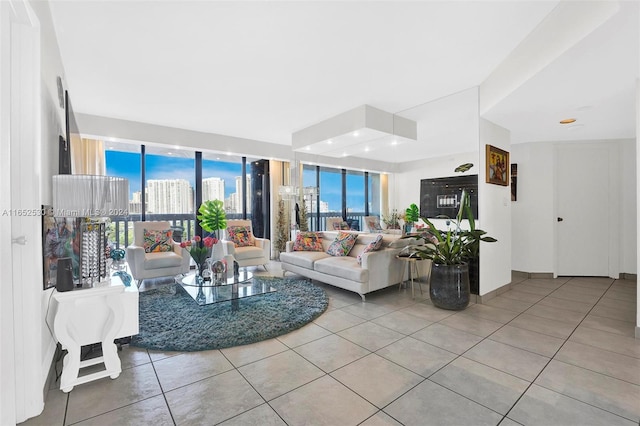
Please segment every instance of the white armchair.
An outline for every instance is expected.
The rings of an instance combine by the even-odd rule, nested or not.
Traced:
[[[253,236],[252,224],[250,220],[227,220],[227,229],[231,227],[240,226],[249,229],[253,237],[254,245],[244,246],[236,246],[228,234],[227,230],[224,231],[223,242],[224,254],[233,256],[240,266],[255,266],[262,265],[267,270],[266,266],[270,259],[271,245],[270,240]]]
[[[126,248],[126,259],[134,279],[138,281],[138,285],[145,279],[176,275],[182,273],[188,273],[190,265],[190,255],[186,250],[180,247],[180,244],[170,239],[169,243],[173,249],[172,251],[160,252],[146,252],[144,245],[144,236],[145,230],[162,231],[170,231],[171,227],[170,223],[166,221],[149,221],[145,222],[133,222],[134,234],[134,243]]]

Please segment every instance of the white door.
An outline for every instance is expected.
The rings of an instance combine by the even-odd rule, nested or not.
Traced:
[[[556,149],[557,183],[556,195],[557,209],[556,227],[557,243],[557,274],[563,276],[609,276],[609,240],[610,236],[609,225],[611,218],[610,209],[614,210],[611,205],[609,192],[610,184],[610,149],[606,144],[561,144]]]

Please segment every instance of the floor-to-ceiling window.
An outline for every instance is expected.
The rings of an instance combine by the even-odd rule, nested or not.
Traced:
[[[308,218],[311,230],[326,230],[326,217],[340,216],[349,222],[353,229],[363,230],[363,216],[368,215],[379,215],[381,209],[380,190],[380,175],[376,173],[333,168],[303,164],[302,184],[306,187],[319,187],[318,197],[312,199],[311,206],[307,205]]]
[[[113,242],[117,245],[127,246],[133,242],[133,235],[132,222],[141,220],[141,215],[143,210],[142,201],[141,157],[140,150],[140,146],[131,144],[112,142],[106,142],[105,147],[106,174],[110,176],[122,177],[128,179],[129,185],[129,195],[128,216],[124,217],[113,217],[109,226],[109,240]]]
[[[202,201],[218,199],[224,202],[224,206],[228,218],[234,218],[239,219],[243,217],[243,202],[244,198],[242,175],[242,159],[239,157],[225,156],[220,154],[210,153],[203,153],[202,170]],[[246,187],[251,188],[250,176],[245,176]],[[251,200],[247,199],[247,211],[251,212]]]
[[[344,196],[346,204],[346,218],[349,224],[352,229],[361,230],[363,229],[362,219],[365,214],[365,200],[366,196],[365,187],[365,175],[363,171],[346,170],[346,192]]]
[[[257,201],[261,212],[269,209],[269,202],[263,198],[271,195],[264,192],[262,186],[268,187],[268,168],[263,167],[267,160],[249,159],[239,156],[231,156],[209,152],[198,153],[193,149],[182,149],[122,142],[107,142],[106,159],[107,174],[127,178],[130,184],[129,201],[129,216],[112,217],[110,240],[117,246],[127,246],[133,242],[132,222],[142,220],[169,220],[175,228],[183,227],[184,238],[189,238],[196,233],[197,200],[219,199],[223,201],[228,219],[251,219],[254,206]],[[260,185],[256,188],[253,182],[254,162],[261,165],[260,172],[255,175],[260,178]],[[201,163],[201,184],[196,186],[197,166]],[[268,232],[269,228],[262,225],[262,232]],[[200,190],[200,197],[197,197],[196,190]],[[263,225],[268,218],[261,221]]]

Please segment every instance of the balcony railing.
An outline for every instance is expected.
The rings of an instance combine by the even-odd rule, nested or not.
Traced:
[[[114,224],[114,229],[112,233],[108,239],[115,244],[116,248],[124,248],[133,243],[133,223],[141,221],[141,216],[137,215],[132,215],[124,217],[111,217],[112,224]],[[186,213],[184,214],[146,214],[146,221],[169,221],[172,227],[181,227],[183,231],[182,240],[189,240],[194,236],[196,219],[195,214]],[[318,220],[315,214],[308,214],[309,229],[313,231],[322,231],[326,230],[326,219],[330,217],[335,217],[340,216],[340,213],[334,212],[322,212]],[[364,230],[364,212],[349,212],[346,218],[352,229],[361,231]],[[226,216],[228,220],[238,219],[242,219],[242,213],[227,213]]]
[[[137,215],[132,215],[124,217],[111,217],[111,221],[114,226],[114,230],[108,239],[115,244],[116,248],[124,248],[133,243],[133,223],[141,221],[141,216]],[[189,240],[194,236],[195,232],[196,215],[192,213],[185,213],[183,214],[146,214],[146,221],[169,221],[172,227],[181,227],[183,231],[182,240]],[[226,218],[231,220],[234,219],[242,219],[242,213],[227,213]]]

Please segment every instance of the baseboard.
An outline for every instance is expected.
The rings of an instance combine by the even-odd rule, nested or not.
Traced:
[[[635,329],[635,337],[636,339],[640,339],[640,327],[638,326],[636,326]]]
[[[528,272],[512,270],[512,276],[514,277],[528,279],[553,279],[554,277],[552,272]]]
[[[622,273],[618,276],[621,278],[618,278],[624,280],[637,281],[637,274],[627,273]]]
[[[481,304],[487,303],[487,302],[503,293],[512,289],[513,283],[508,283],[483,295],[475,295],[475,302]]]

